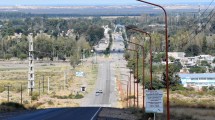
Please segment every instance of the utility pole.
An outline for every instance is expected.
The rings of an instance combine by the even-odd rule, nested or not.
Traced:
[[[44,74],[43,76],[43,94],[44,92]]]
[[[23,98],[22,93],[23,89],[22,91],[22,83],[21,85],[21,105],[23,100],[22,99]]]
[[[64,71],[64,89],[65,91],[65,86],[66,82],[65,84],[66,80],[66,71]]]
[[[39,98],[40,96],[40,90],[41,92],[40,88],[40,84],[41,84],[39,79]]]
[[[5,86],[3,87],[7,87],[8,92],[8,96],[7,100],[9,103],[9,97],[10,87],[13,87],[10,85]]]
[[[49,80],[50,82],[50,77],[48,77],[48,95],[50,90],[50,85]]]
[[[33,51],[34,53],[33,46],[33,35],[31,32],[28,36],[29,46],[29,64],[28,79],[28,93],[29,95],[29,91],[30,89],[30,94],[32,97],[32,94],[34,86],[35,75],[34,74],[34,56]]]

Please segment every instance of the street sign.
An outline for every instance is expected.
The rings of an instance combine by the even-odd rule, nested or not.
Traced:
[[[146,90],[146,107],[145,109],[146,113],[163,113],[163,91],[161,90]]]
[[[76,72],[76,76],[79,77],[83,77],[84,76],[84,72]]]

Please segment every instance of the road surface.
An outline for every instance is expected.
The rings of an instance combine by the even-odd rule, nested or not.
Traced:
[[[82,100],[81,107],[75,108],[56,108],[41,110],[37,110],[33,112],[10,118],[6,119],[9,120],[94,120],[101,109],[103,107],[118,107],[118,99],[119,97],[116,84],[116,78],[117,72],[121,71],[120,70],[119,67],[124,67],[125,70],[126,61],[123,59],[123,55],[124,47],[122,36],[118,34],[113,34],[114,38],[113,45],[112,45],[110,57],[105,58],[107,57],[99,56],[97,58],[98,70],[98,74],[96,82],[95,88],[92,92],[85,96]],[[100,43],[104,45],[99,45],[99,50],[105,50],[106,48],[106,44],[104,43]]]
[[[40,110],[19,116],[14,117],[6,119],[7,120],[96,120],[96,116],[101,108],[97,107],[80,107],[76,108],[56,108],[50,109]]]

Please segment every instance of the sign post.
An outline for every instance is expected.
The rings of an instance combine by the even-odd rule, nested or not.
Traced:
[[[76,72],[76,77],[83,77],[84,76],[84,72]]]
[[[163,113],[163,91],[161,90],[146,90],[146,113]]]

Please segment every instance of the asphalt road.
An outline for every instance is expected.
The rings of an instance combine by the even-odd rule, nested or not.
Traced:
[[[79,107],[77,108],[56,108],[50,109],[40,110],[26,114],[14,117],[12,118],[8,118],[4,120],[96,120],[96,116],[101,108],[97,107]]]
[[[118,67],[119,66],[124,65],[125,67],[125,60],[123,60],[123,56],[124,46],[122,37],[118,34],[114,35],[115,38],[111,50],[112,50],[111,54],[109,58],[98,57],[98,62],[97,60],[98,68],[98,74],[95,88],[93,92],[88,94],[83,100],[82,104],[80,106],[82,107],[74,108],[55,108],[51,109],[39,110],[11,118],[6,119],[9,120],[94,120],[102,107],[117,107],[118,91],[117,92],[116,80],[115,76],[117,75]],[[104,46],[100,45],[98,46],[103,48],[99,48],[100,50],[105,49],[106,49]]]

